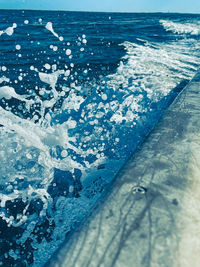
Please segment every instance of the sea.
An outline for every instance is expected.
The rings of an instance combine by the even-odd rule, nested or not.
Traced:
[[[27,266],[42,267],[63,242],[88,216],[95,206],[106,194],[113,183],[118,172],[154,127],[167,108],[195,74],[200,64],[200,15],[191,14],[149,13],[107,13],[17,10],[0,10],[0,265],[22,267]]]

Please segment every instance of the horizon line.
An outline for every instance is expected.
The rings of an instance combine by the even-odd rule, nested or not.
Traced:
[[[81,11],[76,10],[72,10],[48,9],[31,9],[27,8],[23,9],[19,8],[0,8],[0,11],[10,10],[25,11],[40,11],[63,12],[71,12],[88,13],[118,13],[135,14],[137,13],[142,14],[185,14],[196,15],[200,15],[200,13],[195,13],[191,12],[187,13],[186,12],[170,11],[149,11],[151,12],[145,11],[132,11],[134,12],[126,11],[93,11],[79,10]]]

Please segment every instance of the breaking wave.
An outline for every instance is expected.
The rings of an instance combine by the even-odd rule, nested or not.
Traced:
[[[5,49],[5,58],[12,55],[16,62],[27,55],[27,60],[17,68],[17,63],[13,70],[10,64],[1,64],[0,69],[0,158],[1,165],[0,180],[0,217],[3,228],[0,232],[2,240],[6,239],[9,232],[8,249],[0,254],[0,259],[5,264],[15,264],[39,266],[45,263],[55,250],[65,239],[65,234],[69,233],[84,218],[112,181],[119,170],[138,145],[154,126],[169,103],[175,89],[183,82],[190,80],[199,66],[199,52],[200,46],[198,40],[192,39],[174,40],[170,42],[157,42],[136,37],[134,41],[127,40],[129,31],[123,39],[112,45],[111,35],[105,36],[108,40],[105,46],[104,39],[100,36],[99,46],[103,44],[103,52],[108,47],[113,54],[113,59],[119,50],[123,52],[123,56],[118,56],[116,67],[110,72],[113,62],[109,62],[107,69],[98,62],[104,55],[97,55],[94,68],[91,67],[91,58],[84,64],[81,59],[93,56],[92,47],[92,37],[96,40],[90,22],[87,34],[65,36],[65,30],[56,26],[51,22],[34,16],[30,18],[23,17],[23,24],[17,23],[12,26],[6,25],[0,33],[0,38],[6,42],[12,43],[12,48]],[[197,34],[187,26],[183,32],[181,24],[164,20],[160,20],[165,29],[179,33]],[[41,45],[45,33],[51,43],[45,42]],[[16,41],[5,38],[11,38],[19,33],[19,37]],[[100,65],[99,76],[92,76]],[[38,53],[32,54],[32,49]]]
[[[167,20],[160,20],[160,22],[165,29],[166,31],[170,31],[176,34],[182,34],[199,35],[200,33],[200,23],[199,21],[194,23],[186,23],[188,22],[183,23],[175,22]]]

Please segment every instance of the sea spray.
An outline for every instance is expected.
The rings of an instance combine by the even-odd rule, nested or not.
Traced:
[[[176,22],[171,18],[149,15],[143,19],[142,15],[130,14],[112,15],[112,21],[107,14],[90,14],[87,18],[81,13],[40,12],[2,11],[3,16],[7,16],[7,12],[14,12],[1,27],[0,100],[0,160],[1,164],[0,181],[0,204],[1,240],[8,243],[8,247],[1,252],[0,259],[4,265],[27,265],[40,266],[44,264],[69,233],[81,222],[112,181],[120,168],[153,127],[170,102],[193,75],[199,66],[199,34],[191,34],[186,38],[186,33],[189,21],[184,22],[178,17]],[[169,23],[176,23],[176,27],[185,27],[186,31],[168,31]],[[112,27],[112,36],[109,35]],[[191,24],[195,27],[195,21]]]

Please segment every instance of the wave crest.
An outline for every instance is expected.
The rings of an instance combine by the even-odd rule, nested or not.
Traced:
[[[166,31],[172,31],[174,33],[178,34],[182,34],[199,35],[200,33],[200,24],[184,23],[185,24],[173,22],[168,20],[160,20],[160,22]]]

